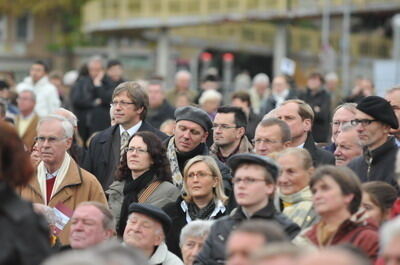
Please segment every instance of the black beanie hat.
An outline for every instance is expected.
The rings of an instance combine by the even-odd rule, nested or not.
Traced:
[[[375,119],[391,126],[391,128],[396,129],[398,128],[398,121],[393,109],[388,101],[381,97],[377,96],[369,96],[362,99],[357,106],[357,109],[375,118]]]

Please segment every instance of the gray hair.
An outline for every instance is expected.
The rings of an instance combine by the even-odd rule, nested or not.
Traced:
[[[343,108],[353,113],[354,114],[356,113],[356,109],[357,105],[356,103],[352,103],[346,102],[348,103],[344,103],[337,106],[334,111],[333,114],[335,114],[338,110]]]
[[[263,83],[268,84],[270,83],[270,79],[269,79],[268,75],[267,75],[264,73],[260,73],[256,75],[253,79],[253,85],[259,83]]]
[[[102,219],[103,227],[104,229],[108,229],[115,230],[115,220],[113,215],[109,208],[106,205],[96,201],[86,201],[81,203],[75,208],[77,208],[81,206],[92,206],[98,209],[103,215],[103,221]]]
[[[118,242],[114,240],[110,240],[100,244],[87,249],[81,250],[75,250],[66,252],[62,252],[51,257],[44,262],[43,265],[147,265],[148,261],[139,250],[125,246]]]
[[[188,238],[189,237],[195,237],[199,238],[200,237],[205,239],[208,235],[211,229],[213,222],[212,220],[195,220],[185,225],[181,231],[179,244],[181,248]]]
[[[380,233],[380,249],[383,250],[387,247],[394,238],[400,237],[400,217],[398,217],[394,219],[383,224],[383,225],[380,230],[379,235]]]
[[[59,115],[63,117],[69,121],[72,125],[73,127],[77,127],[78,123],[78,120],[75,114],[68,110],[64,108],[58,108],[53,113],[53,114]]]
[[[23,93],[28,92],[30,95],[32,99],[32,100],[36,102],[36,95],[34,91],[30,89],[25,89],[21,90],[18,94],[18,96],[22,94]]]
[[[45,116],[39,120],[37,127],[37,131],[38,130],[42,123],[50,121],[59,121],[64,131],[64,135],[68,138],[72,138],[73,137],[74,129],[72,125],[67,119],[62,116],[54,114],[50,114],[50,115]]]
[[[91,63],[96,62],[100,62],[103,68],[105,65],[105,63],[103,57],[99,55],[97,55],[90,57],[88,60],[87,65],[89,66]]]

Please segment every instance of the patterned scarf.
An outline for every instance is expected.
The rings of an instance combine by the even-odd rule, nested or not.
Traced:
[[[214,210],[216,205],[215,204],[214,200],[211,200],[208,205],[207,205],[203,208],[200,209],[195,203],[191,202],[187,202],[188,208],[188,212],[191,219],[194,220],[198,219],[203,220],[208,220],[210,216]]]
[[[168,143],[167,150],[167,156],[169,160],[170,164],[170,168],[172,173],[172,178],[174,185],[181,189],[183,184],[183,177],[180,171],[179,166],[177,155],[177,151],[175,147],[174,140],[175,137],[171,137],[171,138]]]
[[[282,209],[281,212],[294,222],[298,224],[302,229],[309,226],[316,221],[316,215],[313,210],[312,201],[312,195],[309,186],[306,186],[304,189],[296,193],[289,195],[284,195],[278,190],[276,199],[279,198],[275,205],[279,204],[279,200],[281,200],[283,204],[287,206]],[[277,209],[280,209],[279,205]]]

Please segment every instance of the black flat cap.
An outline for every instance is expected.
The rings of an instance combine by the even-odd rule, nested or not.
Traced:
[[[150,204],[140,203],[131,203],[129,206],[128,210],[128,214],[134,213],[134,212],[143,214],[156,220],[162,225],[164,233],[166,236],[170,228],[172,222],[169,216],[162,210]]]
[[[212,126],[212,122],[210,118],[207,113],[203,110],[199,108],[191,106],[187,106],[176,109],[175,114],[175,118],[176,122],[180,121],[181,120],[186,120],[194,122],[198,124],[204,129],[208,132],[209,131],[211,130]]]
[[[271,175],[274,181],[276,181],[279,172],[279,168],[275,162],[271,159],[267,157],[255,154],[247,153],[239,153],[241,154],[236,154],[229,158],[227,162],[227,165],[232,169],[233,173],[234,174],[236,170],[240,165],[245,163],[254,164],[260,165],[266,168],[266,169]]]
[[[362,99],[357,106],[357,109],[369,115],[382,122],[391,126],[391,128],[396,129],[398,128],[398,121],[392,107],[388,101],[381,97],[377,96],[369,96]]]

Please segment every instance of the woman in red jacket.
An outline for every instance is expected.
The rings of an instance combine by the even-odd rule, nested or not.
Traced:
[[[320,215],[320,221],[309,229],[303,232],[301,235],[314,245],[320,247],[349,243],[363,250],[370,259],[375,260],[377,256],[378,248],[378,235],[376,223],[368,219],[363,218],[362,214],[356,214],[360,206],[362,195],[361,186],[357,177],[350,169],[342,167],[326,166],[321,166],[312,177],[310,183],[313,198],[312,198],[315,211]]]

